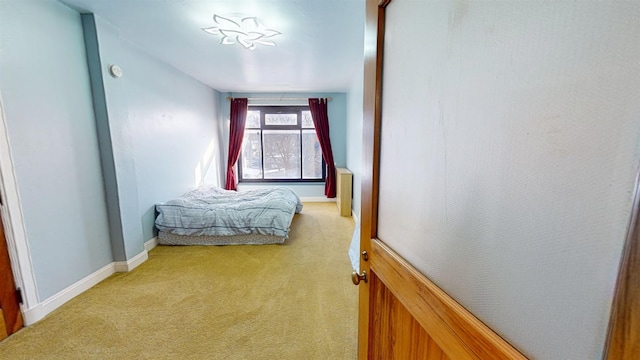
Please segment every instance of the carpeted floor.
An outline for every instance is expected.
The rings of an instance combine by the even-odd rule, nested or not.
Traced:
[[[64,305],[39,322],[22,330],[0,343],[0,359],[297,359],[355,359],[357,342],[357,288],[350,281],[351,269],[347,253],[354,226],[352,219],[338,216],[335,203],[305,203],[302,213],[295,216],[290,237],[283,245],[274,245],[157,247],[150,252],[148,260],[131,272],[114,275]]]

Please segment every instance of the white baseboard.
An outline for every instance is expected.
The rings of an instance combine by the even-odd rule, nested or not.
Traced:
[[[116,272],[126,272],[130,271],[134,269],[148,259],[148,254],[146,249],[134,257],[126,261],[120,261],[114,262],[114,268]]]
[[[300,200],[303,202],[335,202],[336,200],[335,198],[317,197],[300,197]]]
[[[147,252],[151,251],[154,248],[158,245],[157,237],[155,237],[149,240],[144,243],[144,247]]]
[[[66,288],[42,302],[38,305],[32,308],[23,311],[25,325],[30,325],[40,320],[53,311],[67,302],[110,276],[116,272],[114,263],[111,263]]]
[[[35,306],[29,309],[22,309],[24,321],[26,326],[32,325],[70,300],[91,288],[107,278],[117,272],[127,272],[132,270],[148,259],[148,254],[146,249],[128,261],[119,261],[111,263],[78,281]]]
[[[355,223],[357,224],[359,222],[359,218],[357,214],[352,210],[352,217]]]

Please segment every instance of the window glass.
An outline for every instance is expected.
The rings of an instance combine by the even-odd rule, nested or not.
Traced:
[[[305,179],[322,179],[322,153],[318,139],[315,130],[302,130],[302,164],[303,172],[302,177]]]
[[[265,125],[297,125],[297,120],[298,118],[297,114],[265,114]]]
[[[274,179],[301,178],[300,145],[300,132],[296,130],[263,130],[264,161],[264,179]]]
[[[258,110],[249,110],[247,113],[245,128],[260,128],[260,111]]]
[[[243,146],[241,155],[243,160],[241,163],[242,165],[242,177],[246,179],[262,179],[263,174],[262,165],[262,153],[261,130],[250,129],[252,130],[245,130],[243,142]]]
[[[305,128],[315,128],[311,114],[311,111],[302,111],[302,127]]]

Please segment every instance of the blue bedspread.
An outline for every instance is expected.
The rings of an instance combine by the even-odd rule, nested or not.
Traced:
[[[226,236],[255,233],[288,238],[289,228],[294,214],[301,212],[302,204],[298,196],[290,188],[281,188],[263,189],[240,192],[226,190],[213,186],[202,186],[187,193],[181,197],[155,206],[159,214],[156,219],[156,226],[159,230],[179,235],[187,235],[192,236],[207,235]]]

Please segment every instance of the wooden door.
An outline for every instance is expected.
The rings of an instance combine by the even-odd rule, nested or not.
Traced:
[[[608,360],[631,359],[640,359],[640,172],[636,178],[634,208],[632,213],[630,226],[620,266],[609,326],[609,330],[604,359]]]
[[[367,281],[359,284],[359,314],[358,359],[526,359],[522,355],[397,254],[377,236],[379,179],[379,161],[381,149],[380,143],[381,125],[386,120],[381,118],[383,59],[385,22],[385,11],[393,5],[391,0],[367,0],[366,9],[363,120],[362,212],[361,221],[361,252],[367,252],[360,260],[361,272],[366,272]]]
[[[1,340],[14,333],[23,327],[23,321],[16,290],[15,283],[11,267],[7,244],[4,232],[4,225],[0,215],[0,340]]]

